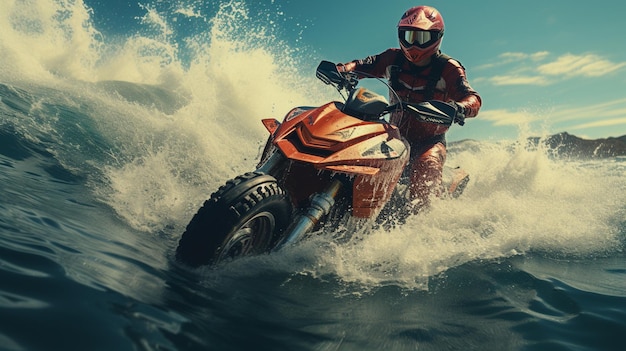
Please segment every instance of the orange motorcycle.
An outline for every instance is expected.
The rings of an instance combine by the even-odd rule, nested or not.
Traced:
[[[219,188],[201,207],[187,226],[176,249],[176,260],[190,266],[214,265],[238,257],[269,252],[297,242],[326,223],[331,223],[347,217],[376,220],[383,208],[402,208],[408,201],[400,189],[405,167],[409,160],[409,144],[401,137],[397,127],[387,122],[385,116],[392,112],[412,111],[411,117],[449,127],[455,122],[462,124],[463,119],[450,104],[439,101],[431,101],[417,104],[403,103],[390,105],[383,96],[358,85],[356,73],[339,73],[334,63],[322,61],[316,71],[317,77],[327,84],[334,86],[345,98],[345,102],[332,101],[318,107],[297,107],[288,112],[281,123],[275,119],[262,120],[270,135],[256,170],[236,177]],[[461,193],[469,178],[460,170],[447,185],[446,192],[455,198]]]

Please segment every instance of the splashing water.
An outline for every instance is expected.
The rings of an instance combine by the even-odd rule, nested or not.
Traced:
[[[289,46],[277,39],[270,28],[260,26],[261,21],[251,21],[244,3],[235,1],[221,4],[215,10],[200,2],[178,2],[167,7],[143,6],[145,14],[138,19],[140,28],[137,33],[107,39],[95,29],[90,16],[93,12],[81,1],[55,1],[40,2],[6,1],[0,8],[4,16],[0,45],[2,60],[12,65],[0,67],[3,80],[52,87],[79,101],[81,113],[87,109],[92,123],[105,140],[102,152],[110,159],[106,162],[97,161],[95,175],[102,177],[94,182],[96,193],[135,228],[151,231],[170,225],[181,225],[190,217],[192,209],[227,179],[252,168],[267,133],[260,122],[261,118],[274,117],[281,118],[292,106],[320,103],[327,92],[314,79],[314,74],[298,75],[301,65]],[[62,162],[70,163],[77,155],[68,153],[58,155]],[[192,20],[192,27],[180,26],[182,19]],[[95,155],[80,155],[81,161],[89,161]],[[213,12],[211,18],[205,18],[202,11]]]
[[[626,196],[624,192],[623,164],[555,160],[549,158],[544,150],[529,151],[522,148],[510,150],[499,145],[482,144],[482,151],[465,151],[457,153],[447,162],[461,164],[473,177],[465,193],[459,199],[435,201],[429,212],[408,219],[406,224],[388,231],[378,231],[358,238],[349,245],[334,246],[332,254],[319,260],[315,275],[334,273],[346,281],[369,286],[392,284],[410,288],[428,288],[428,278],[470,261],[502,258],[531,252],[566,258],[603,256],[623,250],[619,221],[624,218]]]

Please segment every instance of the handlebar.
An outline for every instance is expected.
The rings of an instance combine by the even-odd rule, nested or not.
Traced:
[[[400,110],[413,112],[421,121],[431,123],[449,126],[457,122],[461,127],[464,123],[465,116],[456,105],[437,100],[425,101],[427,102],[416,103],[400,102],[386,107],[382,112],[379,117],[392,112]],[[334,63],[327,61],[321,61],[316,70],[316,77],[323,81],[325,84],[332,85],[340,92],[345,89],[348,93],[354,89],[358,84],[358,74],[355,72],[340,72]]]
[[[352,90],[358,83],[358,78],[356,73],[350,72],[340,73],[334,63],[327,61],[321,61],[316,70],[316,77],[323,81],[326,84],[335,86],[339,90],[346,89],[344,90],[348,91]]]

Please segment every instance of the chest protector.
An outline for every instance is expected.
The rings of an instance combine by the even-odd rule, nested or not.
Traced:
[[[436,85],[440,78],[445,65],[451,57],[440,52],[432,58],[429,75],[425,76],[427,82],[424,89],[424,100],[432,100],[434,96]],[[423,76],[420,67],[412,65],[410,65],[410,69],[402,68],[407,61],[401,53],[396,58],[394,64],[388,68],[389,81],[390,85],[395,91],[399,92],[407,89],[404,85],[400,83],[399,78],[400,73],[409,74],[415,76]]]

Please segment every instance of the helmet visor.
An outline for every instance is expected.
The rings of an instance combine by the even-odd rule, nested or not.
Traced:
[[[400,40],[402,40],[406,46],[417,46],[422,48],[427,47],[431,45],[441,38],[441,31],[435,31],[413,30],[400,30],[399,33]]]

